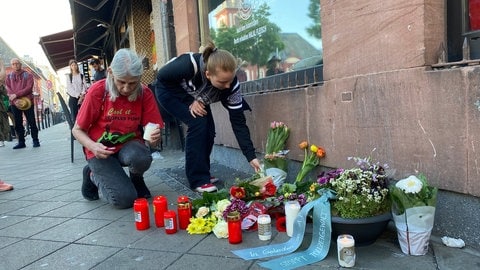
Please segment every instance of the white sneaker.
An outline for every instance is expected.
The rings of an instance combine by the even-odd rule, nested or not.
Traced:
[[[5,146],[4,141],[0,141],[0,147],[4,147]]]
[[[215,185],[211,184],[205,184],[201,186],[196,188],[195,191],[202,193],[205,192],[212,192],[217,191],[217,187]]]

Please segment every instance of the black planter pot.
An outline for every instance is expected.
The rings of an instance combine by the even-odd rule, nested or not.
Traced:
[[[374,243],[379,236],[383,233],[392,217],[390,212],[381,215],[372,217],[355,219],[349,219],[343,218],[336,216],[331,216],[332,228],[332,240],[335,244],[338,236],[339,235],[344,234],[348,234],[352,235],[355,241],[355,246],[366,246]]]

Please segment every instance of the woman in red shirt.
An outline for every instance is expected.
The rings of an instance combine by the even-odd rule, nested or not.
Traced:
[[[153,94],[151,90],[140,82],[143,71],[142,60],[133,51],[126,49],[120,49],[115,55],[108,70],[107,79],[97,82],[89,88],[81,107],[72,132],[76,139],[84,146],[84,150],[88,164],[83,171],[82,194],[86,200],[96,200],[100,197],[117,208],[132,208],[135,199],[141,197],[147,198],[152,197],[144,181],[143,175],[150,167],[152,160],[150,149],[146,145],[153,146],[159,144],[161,137],[160,129],[164,124]],[[143,140],[143,128],[149,123],[154,123],[156,126],[148,142]],[[123,167],[128,167],[129,174],[125,173]]]

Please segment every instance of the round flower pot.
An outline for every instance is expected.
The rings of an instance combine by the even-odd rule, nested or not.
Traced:
[[[336,216],[331,216],[332,228],[332,238],[335,242],[339,234],[348,234],[352,235],[355,241],[355,246],[364,246],[368,245],[373,244],[384,231],[392,217],[390,212],[381,215],[365,218],[361,218],[353,219],[343,218]]]

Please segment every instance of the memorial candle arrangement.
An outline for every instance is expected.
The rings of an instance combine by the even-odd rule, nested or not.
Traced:
[[[190,222],[190,218],[192,217],[192,206],[188,197],[183,195],[182,195],[177,198],[177,208],[179,223],[179,228],[183,230],[186,230]]]
[[[270,240],[271,238],[272,233],[271,226],[271,219],[269,215],[267,214],[261,214],[263,215],[259,215],[257,220],[258,226],[258,233],[259,239],[263,241]]]
[[[353,267],[355,264],[356,255],[355,252],[355,242],[353,236],[347,234],[343,234],[338,236],[337,241],[338,261],[340,266],[343,267]]]
[[[228,235],[229,243],[232,244],[238,244],[242,242],[242,235],[241,224],[240,213],[236,211],[235,211],[233,212],[232,212],[227,215],[228,231]]]
[[[168,211],[164,212],[164,222],[165,230],[166,234],[173,234],[177,232],[177,223],[176,212],[172,210],[166,210]]]
[[[288,236],[292,238],[293,232],[293,228],[294,222],[296,218],[297,217],[301,207],[298,201],[297,200],[294,200],[286,202],[285,206],[286,224],[286,231]]]
[[[149,212],[149,205],[147,199],[143,198],[139,198],[134,201],[134,214],[136,229],[139,230],[145,230],[149,228],[150,227]]]
[[[153,200],[153,209],[156,227],[164,227],[164,214],[168,209],[168,202],[166,197],[164,196],[156,196]]]

